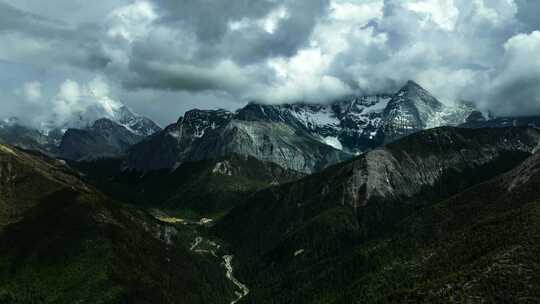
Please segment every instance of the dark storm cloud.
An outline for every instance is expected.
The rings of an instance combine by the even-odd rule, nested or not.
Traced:
[[[201,54],[213,54],[223,57],[230,56],[243,63],[274,56],[293,56],[299,48],[305,45],[319,18],[327,13],[330,0],[271,0],[247,1],[243,0],[215,1],[183,0],[185,1],[156,0],[157,10],[163,14],[157,22],[173,28],[182,27],[194,33],[201,46]],[[273,11],[279,9],[283,9],[286,16],[276,21],[274,32],[270,33],[259,27],[254,26],[253,22],[265,18]],[[230,27],[235,22],[239,24],[245,23],[245,26],[235,30]]]
[[[308,45],[309,39],[319,19],[326,15],[329,4],[329,0],[243,1],[245,0],[221,1],[156,1],[158,11],[163,12],[163,16],[154,22],[155,30],[132,48],[129,67],[129,76],[124,81],[128,87],[155,88],[194,91],[217,90],[227,90],[238,94],[238,88],[247,84],[238,82],[249,79],[253,82],[269,82],[273,75],[263,64],[270,58],[281,57],[289,58],[297,54],[298,50]],[[245,75],[236,75],[231,64],[223,65],[224,61],[230,61],[235,65],[246,67]],[[257,71],[250,70],[249,65],[260,65]],[[169,29],[166,38],[162,34],[164,29]],[[270,29],[264,29],[264,21]],[[215,71],[222,74],[216,76]]]
[[[300,48],[307,46],[310,37],[319,19],[327,13],[329,2],[328,0],[307,0],[296,1],[285,1],[282,4],[286,10],[287,16],[277,22],[275,31],[271,33],[262,30],[241,32],[229,32],[226,44],[232,50],[234,58],[241,63],[250,63],[268,58],[281,56],[288,57],[294,56]]]
[[[151,63],[140,61],[133,61],[130,66],[131,71],[135,71],[134,78],[130,79],[125,82],[126,86],[134,88],[175,89],[189,91],[205,91],[209,90],[220,91],[236,91],[237,87],[243,86],[246,79],[235,79],[243,75],[234,75],[234,71],[229,71],[225,69],[219,69],[213,66],[210,68],[198,67],[191,65],[178,65],[159,63]],[[228,78],[223,77],[224,72],[228,74]]]
[[[180,26],[188,26],[192,31],[196,33],[199,40],[210,43],[218,43],[228,30],[228,26],[229,22],[243,19],[255,19],[263,17],[280,3],[276,1],[265,0],[251,1],[240,0],[218,1],[182,0],[183,1],[169,0],[157,0],[156,3],[163,16],[161,20],[162,22]]]
[[[34,63],[48,68],[51,65],[58,65],[77,66],[84,69],[103,69],[110,60],[101,51],[99,29],[98,25],[88,24],[81,24],[73,27],[63,22],[20,10],[7,3],[0,2],[0,34],[8,38],[9,42],[4,45],[5,51],[13,56],[12,61],[18,61],[23,64]],[[24,45],[27,51],[29,47],[37,51],[31,57],[23,53],[23,57],[18,56],[18,45]]]
[[[327,13],[329,0],[274,0],[248,1],[242,0],[220,1],[202,1],[190,0],[180,1],[156,0],[157,10],[163,14],[156,23],[173,28],[182,28],[182,32],[194,33],[197,41],[201,45],[196,59],[203,60],[217,56],[221,58],[229,57],[244,64],[259,60],[263,60],[269,57],[282,56],[289,57],[294,55],[298,50],[305,45],[319,18]],[[268,17],[275,10],[283,9],[284,16],[275,21],[274,30],[270,33],[254,23]],[[238,24],[238,28],[234,29],[234,23]]]
[[[252,1],[239,0],[223,1],[162,1],[156,1],[165,15],[156,22],[169,28],[183,29],[179,31],[185,35],[192,35],[198,48],[193,58],[199,61],[215,59],[230,58],[242,64],[248,64],[271,57],[283,56],[288,57],[294,56],[300,48],[305,47],[312,32],[316,25],[319,18],[326,15],[330,0],[306,0]],[[273,23],[274,29],[270,32],[255,23]],[[283,16],[275,16],[276,20],[270,20],[272,12],[282,9]]]

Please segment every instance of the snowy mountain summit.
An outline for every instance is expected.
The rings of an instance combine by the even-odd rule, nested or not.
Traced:
[[[58,121],[52,119],[41,124],[39,130],[46,135],[53,130],[60,130],[62,134],[68,129],[84,129],[92,127],[97,120],[104,119],[108,119],[124,127],[134,134],[140,136],[148,136],[162,129],[154,122],[148,118],[136,114],[128,107],[123,104],[116,102],[112,103],[100,103],[94,104],[72,114],[66,119]]]
[[[97,115],[86,115],[82,114],[78,124],[65,130],[59,142],[57,154],[66,159],[79,160],[85,160],[108,157],[121,157],[133,145],[139,142],[145,138],[161,130],[161,128],[151,120],[145,117],[134,114],[126,105],[119,105]]]
[[[149,136],[161,130],[161,129],[155,122],[148,118],[143,116],[138,115],[134,113],[126,106],[123,105],[113,112],[114,114],[111,120],[116,122],[123,126],[130,131],[135,134],[144,137]]]
[[[37,150],[47,154],[58,156],[74,155],[81,152],[88,158],[88,154],[93,154],[97,157],[103,157],[103,155],[111,155],[110,150],[116,151],[115,156],[120,154],[129,146],[161,130],[159,126],[148,118],[136,114],[124,104],[106,98],[102,98],[79,110],[61,117],[52,117],[36,126],[25,122],[17,118],[7,118],[0,121],[0,143],[5,143],[32,150]],[[77,147],[85,151],[71,152],[67,153],[64,147]],[[108,126],[116,131],[104,130],[101,126]],[[108,153],[96,153],[101,149]],[[109,145],[114,142],[113,149]],[[87,148],[93,145],[97,147]]]
[[[469,115],[476,109],[472,106],[465,104],[450,106],[445,105],[435,98],[429,92],[413,81],[408,81],[396,94],[384,94],[369,96],[350,96],[325,105],[304,103],[279,105],[269,105],[253,103],[238,111],[237,117],[244,119],[284,122],[306,132],[320,141],[340,150],[353,154],[358,154],[424,129],[432,128],[440,126],[455,126],[464,123]]]

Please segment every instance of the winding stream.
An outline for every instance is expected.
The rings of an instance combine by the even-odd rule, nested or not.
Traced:
[[[239,281],[234,275],[234,269],[232,263],[234,256],[232,255],[223,255],[222,258],[223,262],[221,264],[226,270],[226,278],[230,281],[239,289],[235,291],[236,299],[232,300],[229,304],[235,304],[248,295],[250,291],[248,287],[244,284]],[[210,240],[205,240],[200,236],[196,236],[194,240],[190,245],[190,251],[202,254],[206,253],[211,254],[216,257],[218,257],[216,253],[221,247],[220,245]],[[189,222],[183,219],[171,217],[167,216],[163,214],[154,215],[158,220],[172,224],[180,223],[181,224],[186,225],[191,222]],[[202,219],[199,222],[193,223],[197,225],[202,225],[206,224],[212,220]],[[204,242],[213,249],[198,249],[198,247]]]
[[[239,291],[235,291],[236,296],[237,294],[237,299],[234,300],[229,303],[234,304],[238,302],[243,298],[249,294],[249,290],[248,287],[239,281],[234,277],[234,270],[232,264],[233,256],[231,255],[224,255],[223,258],[224,262],[223,263],[226,269],[226,277],[236,286],[241,290]]]
[[[249,294],[249,288],[244,284],[239,281],[234,275],[234,269],[232,263],[234,255],[225,255],[222,257],[223,261],[222,264],[226,270],[226,275],[227,279],[233,283],[239,290],[235,291],[236,299],[231,301],[230,304],[235,304],[245,297]],[[191,251],[197,251],[197,247],[205,240],[201,237],[197,236],[193,242],[190,248]],[[211,241],[207,241],[208,244],[218,249],[221,247],[215,243]],[[215,256],[215,250],[210,251]]]

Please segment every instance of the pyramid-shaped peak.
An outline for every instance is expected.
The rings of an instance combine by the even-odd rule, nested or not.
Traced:
[[[402,90],[408,90],[406,91],[415,90],[425,90],[424,88],[414,81],[412,80],[408,80],[406,84],[402,87]]]
[[[411,80],[410,80],[397,92],[396,97],[400,99],[405,98],[419,98],[427,100],[431,100],[432,106],[437,106],[438,108],[440,103],[432,94],[417,83]]]

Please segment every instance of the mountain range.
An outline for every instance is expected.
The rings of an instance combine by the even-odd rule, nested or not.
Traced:
[[[302,103],[278,105],[251,103],[236,111],[191,109],[165,129],[121,105],[110,111],[91,109],[64,125],[32,128],[14,118],[0,122],[0,303],[337,303],[535,303],[540,297],[540,194],[537,190],[540,179],[540,131],[537,117],[493,117],[480,112],[467,102],[447,106],[411,80],[395,93],[372,96],[349,96],[324,104]]]
[[[169,168],[173,168],[184,162],[219,157],[232,153],[251,156],[264,161],[273,162],[285,168],[306,173],[312,173],[336,163],[423,129],[445,125],[454,126],[465,123],[468,117],[476,109],[465,103],[452,107],[446,106],[414,82],[410,81],[394,95],[360,96],[353,96],[327,104],[310,104],[306,103],[277,105],[251,103],[233,113],[223,110],[195,110],[189,111],[175,123],[131,148],[127,153],[126,169],[142,171]]]
[[[193,161],[219,157],[232,153],[249,156],[276,163],[285,168],[308,173],[313,172],[423,129],[446,125],[455,126],[466,122],[467,117],[476,109],[465,103],[454,106],[446,106],[413,81],[409,81],[397,93],[372,96],[351,96],[326,104],[314,104],[304,103],[277,105],[251,103],[235,112],[220,110],[190,110],[175,123],[162,130],[149,119],[135,114],[125,106],[118,106],[111,111],[88,109],[79,115],[77,120],[58,126],[38,129],[26,127],[15,119],[7,120],[0,124],[0,141],[22,147],[41,151],[70,160],[79,160],[126,156],[125,168],[142,171],[167,168],[172,169],[185,161]]]

